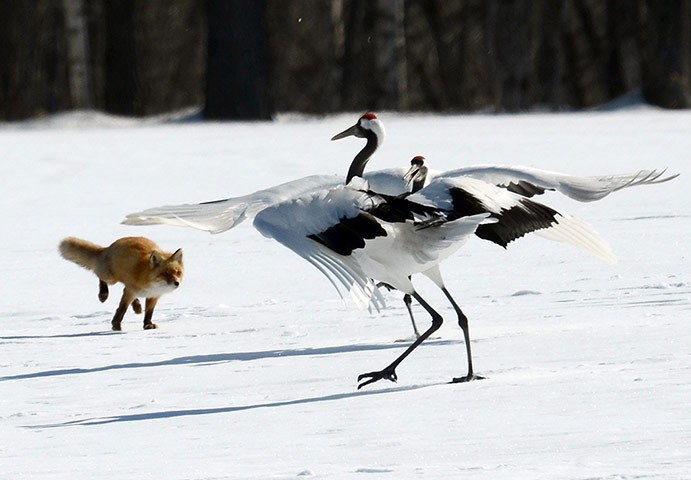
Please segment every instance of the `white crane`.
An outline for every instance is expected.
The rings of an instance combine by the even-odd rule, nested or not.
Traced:
[[[373,279],[385,283],[415,298],[432,317],[432,325],[388,366],[381,370],[359,375],[359,388],[381,379],[396,380],[396,367],[420,344],[441,326],[443,319],[416,291],[411,281],[412,274],[421,273],[429,278],[441,289],[453,306],[465,337],[468,373],[452,381],[459,382],[477,379],[473,369],[467,318],[444,285],[438,265],[474,234],[503,246],[529,232],[543,233],[550,238],[578,246],[608,261],[613,261],[611,250],[590,226],[504,188],[468,177],[449,178],[439,177],[417,192],[398,196],[380,194],[370,189],[367,182],[354,176],[349,184],[305,194],[263,209],[255,216],[254,225],[262,234],[278,241],[314,265],[339,289],[339,284],[347,289],[361,304],[370,303],[377,309],[382,301]],[[362,159],[356,157],[350,170],[358,173]]]
[[[453,178],[468,176],[491,183],[528,198],[545,193],[548,190],[558,190],[571,198],[584,202],[598,200],[613,192],[624,188],[638,185],[662,183],[677,177],[679,175],[664,176],[664,171],[642,171],[637,174],[619,175],[604,177],[578,177],[527,167],[493,166],[470,167],[441,172],[428,169],[424,156],[416,156],[411,161],[411,166],[403,177],[410,186],[411,193],[415,193],[428,183],[428,179]],[[415,322],[410,295],[404,294],[403,300],[409,315],[416,337],[420,336]],[[538,234],[550,239],[550,232],[543,232]],[[485,238],[506,248],[506,244]],[[482,238],[481,234],[475,234]]]
[[[664,172],[644,171],[634,174],[603,177],[577,177],[525,167],[502,167],[490,166],[472,167],[439,173],[435,171],[429,176],[433,179],[428,187],[421,188],[427,182],[428,169],[422,156],[414,157],[404,179],[412,184],[412,194],[402,194],[405,198],[441,208],[449,219],[490,211],[497,222],[493,224],[480,224],[474,233],[479,237],[505,247],[512,241],[532,231],[552,240],[562,241],[582,247],[606,261],[614,262],[615,258],[608,246],[587,224],[562,215],[550,208],[527,199],[548,190],[557,190],[578,201],[591,201],[600,199],[612,192],[631,186],[665,182],[677,176],[664,177]],[[457,314],[459,324],[463,330],[467,352],[468,374],[453,381],[466,381],[478,378],[473,371],[468,324],[466,317],[446,288],[437,263],[432,268],[421,272],[430,278],[444,292]],[[395,379],[395,367],[416,347],[417,342],[384,370],[360,376],[358,380],[367,379],[360,387],[383,378]],[[363,137],[361,124],[359,123],[333,138],[337,139],[350,135]],[[416,334],[417,330],[410,305],[410,292],[405,291],[404,300]],[[421,343],[432,332],[428,331],[417,337]],[[508,197],[509,192],[526,199],[522,201]],[[484,181],[473,184],[467,177],[479,178]],[[432,331],[436,330],[434,313]],[[503,193],[499,187],[508,190]],[[429,312],[429,306],[422,305]]]
[[[426,182],[428,169],[425,163],[425,158],[422,156],[415,156],[411,161],[411,165],[408,171],[404,174],[403,178],[408,185],[410,185],[410,193],[414,193],[423,188]],[[420,333],[416,324],[412,308],[412,298],[410,294],[405,293],[403,299],[404,304],[408,312],[414,332],[415,338],[420,338]],[[394,288],[384,282],[380,282],[376,285],[379,287],[385,287],[390,290]]]

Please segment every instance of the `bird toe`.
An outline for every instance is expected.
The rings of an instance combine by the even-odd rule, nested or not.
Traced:
[[[362,374],[358,376],[358,382],[367,379],[369,379],[358,385],[358,390],[365,386],[383,379],[385,379],[393,382],[397,382],[397,375],[394,369],[386,368],[386,369],[379,371]]]
[[[464,383],[472,381],[485,379],[485,377],[479,375],[473,374],[468,374],[468,375],[461,377],[454,377],[450,383]]]

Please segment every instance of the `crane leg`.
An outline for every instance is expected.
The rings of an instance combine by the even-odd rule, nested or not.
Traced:
[[[397,381],[397,376],[395,372],[396,367],[416,348],[433,333],[440,328],[443,322],[442,316],[437,312],[418,294],[415,292],[411,295],[432,316],[432,325],[420,336],[398,357],[389,365],[382,370],[374,372],[365,373],[358,376],[358,382],[368,379],[358,385],[358,390],[367,385],[373,383],[382,379],[386,379],[395,382]]]
[[[418,331],[416,324],[412,310],[412,299],[410,294],[405,294],[403,298],[404,303],[406,307],[410,317],[416,339],[420,337],[419,329]],[[384,282],[377,283],[377,287],[386,287],[389,291],[396,290],[394,287]],[[410,275],[408,278],[411,279]]]
[[[475,374],[473,368],[471,349],[470,338],[467,318],[446,288],[442,288],[443,292],[452,305],[458,316],[458,322],[463,332],[465,341],[468,367],[468,372],[466,376],[453,378],[452,383],[468,382],[469,381],[483,379],[484,377]]]
[[[419,330],[417,328],[413,313],[411,303],[412,305],[412,298],[410,294],[405,294],[403,298],[404,303],[408,311],[414,332],[416,338],[419,338],[420,336]]]

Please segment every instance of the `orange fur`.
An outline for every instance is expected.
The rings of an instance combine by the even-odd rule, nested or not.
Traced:
[[[121,330],[121,323],[127,309],[131,304],[135,313],[141,313],[142,309],[138,298],[146,298],[144,329],[158,328],[151,320],[155,306],[162,295],[174,290],[179,286],[184,274],[184,268],[181,248],[172,254],[163,252],[154,242],[144,237],[125,237],[117,240],[108,247],[102,247],[91,242],[73,237],[67,237],[59,244],[60,254],[66,259],[94,272],[99,277],[99,301],[104,302],[108,296],[108,286],[120,282],[125,286],[119,306],[112,320],[112,330]]]

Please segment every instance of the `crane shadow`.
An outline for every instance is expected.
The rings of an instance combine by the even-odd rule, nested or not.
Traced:
[[[109,365],[91,368],[74,368],[50,370],[0,377],[0,382],[69,375],[89,374],[113,370],[181,365],[203,366],[227,362],[246,361],[251,361],[270,358],[279,358],[305,356],[319,356],[366,351],[401,349],[404,345],[397,343],[391,344],[363,344],[326,347],[259,351],[186,356],[152,362],[137,362]],[[462,343],[458,340],[439,340],[426,342],[423,346],[433,346],[452,345]]]
[[[433,386],[441,385],[444,383],[432,383],[388,388],[380,390],[358,391],[280,401],[247,405],[210,408],[174,410],[136,414],[113,416],[91,418],[51,424],[35,425],[29,425],[22,427],[29,429],[42,429],[81,426],[97,426],[117,423],[156,420],[203,415],[225,414],[267,408],[276,408],[341,400],[374,395],[383,395],[416,390]]]

